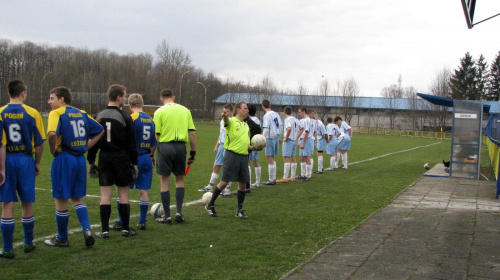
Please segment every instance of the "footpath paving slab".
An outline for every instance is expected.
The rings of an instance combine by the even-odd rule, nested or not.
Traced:
[[[323,279],[412,279],[468,279],[473,280],[500,279],[500,202],[495,199],[495,182],[453,178],[423,177],[394,199],[392,203],[371,216],[346,235],[331,243],[306,262],[300,265],[281,278],[288,280]]]

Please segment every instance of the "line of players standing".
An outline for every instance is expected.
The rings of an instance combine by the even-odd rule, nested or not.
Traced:
[[[338,168],[348,169],[348,163],[347,152],[350,148],[352,133],[352,128],[340,117],[327,117],[327,126],[320,120],[315,118],[315,111],[302,106],[298,110],[300,121],[292,115],[292,108],[288,106],[284,108],[285,119],[283,123],[279,114],[271,109],[271,102],[265,98],[260,105],[265,112],[262,123],[263,133],[266,139],[265,153],[268,165],[269,180],[261,183],[261,167],[258,162],[258,151],[252,151],[249,156],[249,161],[253,162],[255,173],[255,181],[250,187],[260,187],[264,185],[274,185],[278,183],[288,183],[296,180],[309,181],[313,173],[320,174],[325,170],[332,171]],[[214,151],[216,156],[211,176],[208,185],[198,190],[202,192],[211,191],[219,178],[220,170],[223,164],[225,133],[224,124],[221,120],[219,137],[215,146]],[[284,161],[284,175],[282,179],[277,180],[277,169],[274,157],[279,155],[279,144],[282,144],[282,153]],[[262,125],[256,115],[256,106],[249,105],[249,116],[255,123]],[[300,167],[300,175],[296,177],[297,165],[296,156],[297,146],[299,147]],[[323,168],[323,152],[330,156],[329,167]],[[314,148],[317,152],[318,168],[313,171],[313,158]],[[230,196],[229,184],[220,195]],[[223,107],[233,114],[233,108],[231,104],[227,104]],[[339,167],[339,159],[342,159],[342,163]],[[251,166],[249,170],[251,175]]]

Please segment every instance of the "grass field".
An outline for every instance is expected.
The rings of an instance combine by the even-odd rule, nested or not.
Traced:
[[[297,182],[254,189],[245,199],[245,207],[249,220],[235,219],[236,198],[219,198],[216,205],[219,218],[209,217],[201,204],[183,207],[186,223],[173,225],[157,224],[150,215],[146,231],[139,231],[136,237],[123,238],[119,232],[112,232],[109,240],[97,240],[93,249],[86,249],[74,210],[70,209],[70,220],[69,229],[75,229],[75,233],[70,235],[70,248],[54,248],[44,245],[42,238],[54,236],[57,232],[54,211],[54,203],[51,196],[50,173],[51,156],[46,147],[42,163],[42,172],[37,178],[37,201],[34,205],[35,217],[35,235],[37,248],[33,253],[25,254],[19,246],[14,260],[0,259],[1,279],[87,279],[91,278],[116,279],[277,279],[310,257],[330,242],[343,235],[380,208],[390,203],[395,196],[422,176],[424,162],[438,163],[449,155],[450,142],[428,139],[359,134],[354,134],[352,142],[352,149],[349,155],[350,168],[346,170],[339,170],[316,175],[308,182]],[[196,191],[208,183],[214,158],[213,150],[219,131],[217,124],[197,124],[197,159],[185,181],[186,187],[185,202],[199,200],[203,194]],[[89,179],[86,201],[94,230],[100,230],[99,197],[100,191],[97,180]],[[20,221],[20,207],[16,204],[15,215],[16,223],[15,242],[22,242],[22,227]],[[155,174],[150,197],[151,204],[160,202],[159,181]],[[137,224],[139,207],[136,202],[131,205],[132,225]],[[267,180],[267,165],[261,152],[262,180]],[[283,159],[277,158],[278,178],[283,176]],[[139,200],[138,191],[132,190],[131,199]],[[483,162],[487,167],[489,158],[483,156]],[[118,215],[114,205],[112,217]],[[381,157],[396,151],[406,151]]]

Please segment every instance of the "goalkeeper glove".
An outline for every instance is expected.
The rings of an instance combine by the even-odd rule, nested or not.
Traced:
[[[90,163],[88,172],[90,177],[91,178],[98,178],[97,166],[95,164],[91,164]]]

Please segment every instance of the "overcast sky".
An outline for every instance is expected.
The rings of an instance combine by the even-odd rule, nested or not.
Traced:
[[[295,90],[299,82],[308,86],[310,92],[315,92],[323,78],[332,83],[350,78],[357,80],[362,96],[379,96],[382,89],[397,82],[401,74],[403,87],[413,86],[426,94],[438,71],[444,68],[456,69],[467,51],[477,60],[482,53],[490,64],[500,50],[500,16],[468,29],[460,0],[399,0],[359,1],[278,0],[172,1],[162,0],[126,1],[87,0],[83,1],[28,0],[2,1],[0,21],[0,38],[16,41],[26,40],[53,45],[65,45],[93,49],[104,48],[120,54],[135,53],[149,53],[155,55],[155,48],[164,39],[172,46],[184,49],[190,56],[195,67],[248,84],[255,84],[269,74],[278,87]],[[500,13],[500,0],[477,0],[475,22]]]

